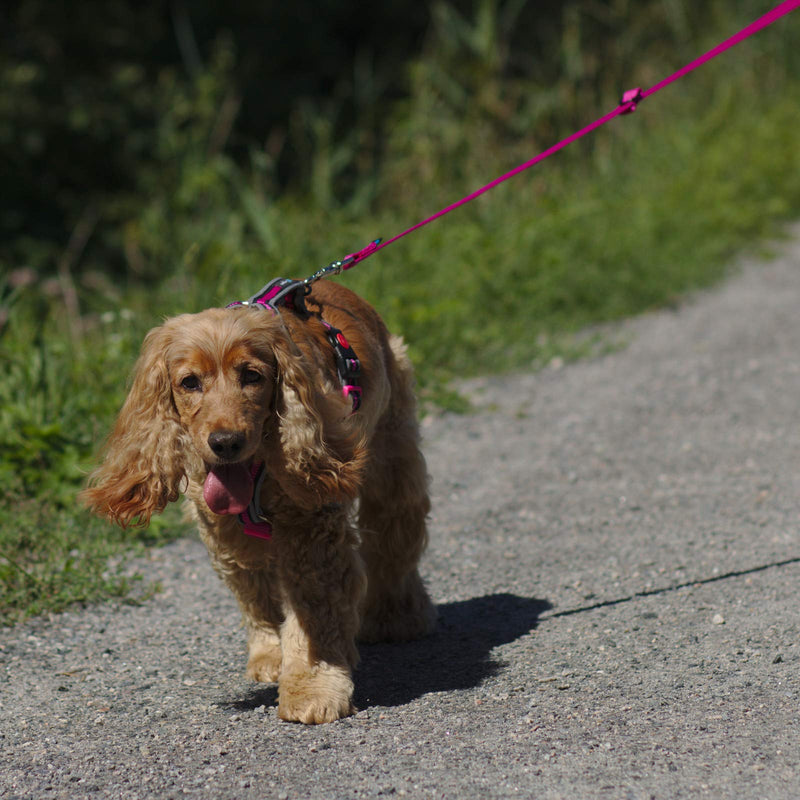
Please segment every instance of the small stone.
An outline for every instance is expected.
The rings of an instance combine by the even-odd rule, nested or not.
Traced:
[[[725,624],[725,620],[724,617],[720,614],[715,614],[712,618],[712,623],[716,625],[721,625]]]

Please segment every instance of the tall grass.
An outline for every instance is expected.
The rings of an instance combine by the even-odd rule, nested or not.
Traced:
[[[544,62],[512,42],[516,19],[528,8],[523,1],[477,0],[470,16],[439,3],[426,47],[408,67],[409,91],[396,105],[379,146],[361,128],[338,137],[337,109],[300,108],[297,119],[309,148],[310,176],[304,190],[276,194],[273,163],[265,150],[254,147],[246,164],[236,163],[212,143],[225,111],[225,84],[207,75],[195,95],[164,103],[162,146],[175,162],[169,171],[150,175],[148,198],[131,211],[118,237],[130,269],[121,281],[94,269],[72,275],[80,253],[80,235],[64,253],[57,278],[41,284],[27,269],[10,270],[0,281],[0,556],[0,614],[7,622],[36,611],[128,592],[129,582],[114,565],[129,547],[157,543],[186,531],[172,513],[135,538],[89,518],[75,506],[75,495],[125,393],[127,376],[144,332],[166,315],[242,299],[276,274],[299,277],[379,236],[389,237],[510,168],[613,107],[622,88],[651,84],[751,20],[753,15],[723,13],[729,4],[711,3],[702,14],[693,3],[652,1],[635,10],[630,3],[565,4],[556,56]],[[639,110],[463,208],[398,242],[339,279],[369,299],[409,344],[425,398],[441,400],[451,378],[490,371],[534,368],[555,355],[575,354],[575,335],[587,327],[662,305],[724,276],[731,258],[800,213],[800,65],[797,54],[800,15],[796,15],[642,104]],[[369,121],[367,86],[360,116]],[[90,236],[93,208],[83,216]]]

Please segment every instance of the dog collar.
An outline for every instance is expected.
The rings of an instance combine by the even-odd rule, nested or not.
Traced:
[[[247,509],[238,516],[245,534],[263,539],[271,539],[272,527],[262,511],[260,500],[260,492],[266,473],[263,462],[251,465],[251,476],[254,482],[253,496]]]

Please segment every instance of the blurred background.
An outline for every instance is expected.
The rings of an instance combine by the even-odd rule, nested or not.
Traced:
[[[70,4],[31,0],[8,0],[0,10],[0,475],[0,614],[8,619],[129,588],[108,562],[135,540],[84,517],[74,498],[121,401],[141,337],[164,316],[245,298],[274,276],[301,277],[382,235],[387,239],[613,109],[626,88],[651,86],[766,12],[774,0],[440,0],[250,2],[90,0]],[[800,15],[797,11],[642,104],[636,113],[620,119],[476,201],[388,248],[339,279],[366,296],[409,342],[426,407],[464,407],[450,386],[453,377],[509,369],[530,369],[604,346],[586,328],[669,303],[726,275],[735,252],[758,249],[800,213]],[[153,544],[184,530],[169,516],[134,541]]]

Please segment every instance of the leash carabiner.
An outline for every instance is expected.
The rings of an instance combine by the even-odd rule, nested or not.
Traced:
[[[306,295],[310,290],[310,285],[321,278],[333,275],[337,275],[353,266],[361,260],[371,254],[377,249],[382,240],[379,238],[374,240],[363,249],[355,253],[350,254],[339,260],[334,261],[321,268],[302,282],[306,289]]]

